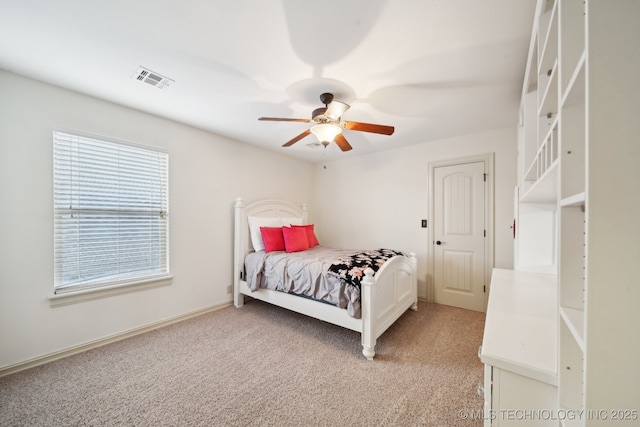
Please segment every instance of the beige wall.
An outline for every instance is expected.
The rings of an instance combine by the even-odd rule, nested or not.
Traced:
[[[431,246],[428,241],[428,230],[420,227],[420,219],[429,219],[429,163],[494,153],[495,182],[494,186],[495,236],[495,267],[513,268],[513,240],[510,227],[513,220],[513,198],[516,181],[516,126],[512,128],[490,131],[417,145],[353,158],[339,160],[316,166],[316,199],[318,226],[317,233],[321,242],[330,246],[354,248],[387,247],[417,253],[418,259],[419,297],[424,298],[432,294],[427,288],[427,262]]]
[[[314,167],[310,164],[167,120],[28,79],[0,70],[0,259],[0,369],[9,366],[225,302],[232,298],[225,290],[232,282],[233,202],[240,195],[248,202],[263,198],[284,198],[314,207],[310,195],[314,189]],[[170,230],[172,285],[52,308],[48,299],[53,286],[52,128],[70,129],[167,149],[170,157]]]

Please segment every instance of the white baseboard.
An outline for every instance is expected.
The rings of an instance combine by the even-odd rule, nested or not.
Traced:
[[[167,319],[144,326],[119,333],[86,343],[15,364],[0,368],[0,377],[1,377],[41,365],[108,344],[115,342],[141,334],[182,321],[224,308],[232,305],[232,302],[225,302]]]

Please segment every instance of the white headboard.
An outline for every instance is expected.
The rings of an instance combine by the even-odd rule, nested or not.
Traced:
[[[278,217],[282,218],[291,217],[297,217],[306,219],[307,213],[306,205],[298,206],[290,202],[281,200],[269,199],[255,202],[244,207],[245,215],[248,216],[271,217]],[[238,198],[236,201],[236,209],[243,204],[242,198]]]
[[[289,218],[293,217],[302,218],[302,223],[307,225],[307,209],[305,204],[298,206],[293,203],[286,201],[273,199],[269,199],[255,202],[245,206],[241,197],[238,197],[234,205],[235,211],[234,238],[234,282],[240,279],[240,273],[244,271],[244,259],[247,254],[252,251],[247,216]]]

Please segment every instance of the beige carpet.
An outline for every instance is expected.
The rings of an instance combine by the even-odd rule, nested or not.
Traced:
[[[482,340],[484,314],[440,305],[420,303],[418,312],[407,312],[378,340],[376,360],[368,361],[361,356],[360,334],[256,301],[251,301],[240,309],[230,307],[154,331],[0,379],[0,426],[59,426],[76,425],[99,426],[426,426],[482,426],[481,420],[462,420],[460,411],[480,411],[483,398],[475,392],[484,374],[476,352]]]

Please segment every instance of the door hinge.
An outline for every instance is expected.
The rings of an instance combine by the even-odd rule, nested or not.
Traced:
[[[484,230],[484,236],[486,239],[486,230]]]
[[[486,285],[483,285],[483,292],[486,293]]]
[[[483,173],[483,178],[484,182],[486,182],[487,174],[485,173]]]

